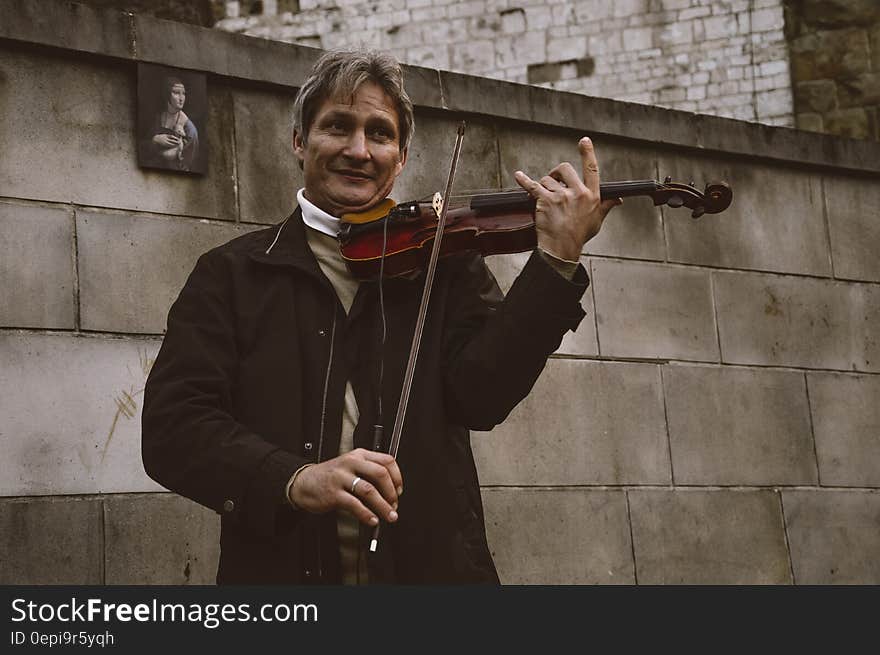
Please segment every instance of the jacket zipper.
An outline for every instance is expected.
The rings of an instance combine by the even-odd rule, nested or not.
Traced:
[[[330,339],[330,345],[327,368],[326,368],[323,392],[317,458],[319,464],[322,460],[322,454],[325,429],[327,401],[330,377],[332,368],[335,342],[335,335],[337,324],[337,309],[335,303],[333,306],[333,318]],[[317,558],[318,576],[319,580],[323,578],[322,561],[322,554],[321,533],[318,529],[317,540]],[[334,296],[333,301],[337,300]]]
[[[322,456],[322,450],[325,428],[327,399],[334,352],[335,336],[337,321],[337,314],[335,304],[330,339],[330,347],[324,383],[321,415],[319,437],[317,457],[317,462],[321,462]]]

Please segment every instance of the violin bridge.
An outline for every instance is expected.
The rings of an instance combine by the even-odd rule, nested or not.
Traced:
[[[442,211],[443,205],[443,201],[441,193],[438,191],[433,195],[432,202],[432,207],[435,212],[436,216],[439,222]]]

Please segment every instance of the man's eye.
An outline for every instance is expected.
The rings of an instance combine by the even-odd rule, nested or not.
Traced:
[[[393,134],[388,129],[384,128],[375,128],[372,132],[373,137],[379,140],[389,140],[393,138]]]

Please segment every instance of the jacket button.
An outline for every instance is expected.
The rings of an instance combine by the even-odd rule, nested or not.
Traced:
[[[304,450],[307,451],[307,452],[312,450],[313,448],[313,443],[311,442],[306,442],[304,445]]]
[[[229,499],[228,499],[223,503],[223,508],[225,512],[230,512],[234,511],[235,507],[233,500]]]
[[[322,329],[318,331],[319,336],[325,336],[326,332],[326,331]]]
[[[311,571],[307,569],[304,572],[305,577],[311,577]]]

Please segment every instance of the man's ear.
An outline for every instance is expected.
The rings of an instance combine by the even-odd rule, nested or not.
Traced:
[[[300,162],[301,166],[304,159],[304,151],[305,145],[302,136],[298,130],[294,129],[293,134],[293,149],[295,154]]]
[[[408,154],[408,147],[401,152],[401,156],[400,160],[397,165],[397,169],[395,177],[400,175],[406,163]]]

